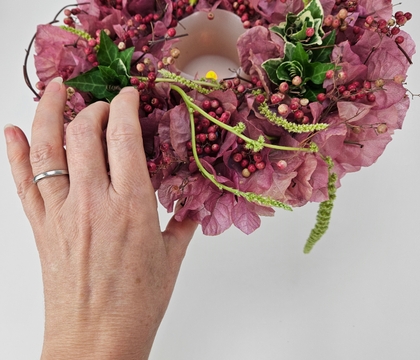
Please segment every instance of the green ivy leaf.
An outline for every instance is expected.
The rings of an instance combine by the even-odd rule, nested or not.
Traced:
[[[311,81],[314,83],[319,85],[323,83],[325,79],[325,75],[328,70],[330,70],[334,69],[335,65],[330,63],[331,64],[319,63],[314,63],[310,64],[312,68]]]
[[[325,63],[330,62],[331,53],[332,53],[335,42],[336,35],[336,31],[334,30],[333,30],[323,39],[322,43],[321,48],[317,49],[316,48],[312,50],[312,61],[315,62],[320,62]]]
[[[109,85],[119,85],[119,78],[117,73],[112,69],[110,67],[99,65],[98,68],[102,77],[103,81]]]
[[[124,65],[127,72],[131,67],[131,62],[134,51],[135,50],[134,47],[131,47],[123,51],[119,52],[119,57]]]
[[[302,19],[302,24],[300,30],[292,34],[290,37],[291,40],[296,43],[304,40],[307,39],[306,30],[310,27],[314,27],[315,22],[310,11],[304,11],[300,16],[301,21]]]
[[[304,66],[309,63],[309,58],[308,54],[303,47],[301,43],[297,43],[295,47],[294,51],[292,55],[292,60],[298,61],[300,63]]]
[[[309,83],[305,93],[305,98],[306,98],[311,102],[317,101],[317,95],[320,93],[326,92],[324,91],[326,90],[321,87],[323,86],[317,86],[313,84]]]
[[[306,7],[305,5],[305,9],[310,11],[311,14],[314,19],[319,19],[323,18],[323,14],[324,16],[322,5],[320,1],[318,0],[312,0]]]
[[[304,72],[304,68],[303,68],[302,64],[297,61],[286,61],[281,64],[277,69],[276,73],[277,77],[280,81],[288,81],[290,82],[294,76],[298,76],[302,77]]]
[[[97,55],[99,66],[73,79],[66,81],[66,84],[75,88],[83,92],[89,92],[95,98],[99,100],[103,100],[111,101],[118,93],[120,89],[130,84],[130,76],[129,71],[131,64],[131,59],[135,48],[133,47],[120,52],[118,48],[106,33],[103,30],[100,35],[100,46]]]
[[[270,59],[262,63],[262,66],[264,70],[265,70],[270,81],[277,85],[281,84],[276,74],[277,69],[281,64],[283,61],[283,59],[279,58],[275,59]]]
[[[109,66],[112,62],[114,60],[119,57],[120,56],[118,56],[120,52],[118,48],[107,34],[103,31],[101,31],[100,36],[100,44],[99,49],[97,55],[97,57],[99,64],[105,66]]]
[[[79,91],[91,93],[96,99],[107,99],[112,98],[117,94],[109,90],[109,83],[106,82],[99,68],[93,68],[87,72],[65,82],[66,85],[71,86],[78,89]]]
[[[129,75],[127,71],[127,69],[122,59],[118,58],[112,61],[112,62],[109,66],[110,69],[114,70],[117,75],[119,75],[129,77]]]

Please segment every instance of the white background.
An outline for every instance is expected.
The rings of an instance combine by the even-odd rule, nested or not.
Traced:
[[[327,234],[309,255],[303,255],[302,248],[316,217],[317,205],[311,205],[290,213],[279,211],[274,218],[264,219],[262,227],[249,237],[234,229],[218,237],[205,237],[199,233],[193,239],[183,266],[173,298],[158,334],[151,356],[151,360],[231,360],[280,359],[342,360],[347,359],[416,360],[420,358],[420,239],[419,232],[420,130],[420,98],[413,101],[402,131],[397,132],[383,155],[375,165],[345,178],[339,191],[333,214],[333,221]],[[0,148],[0,360],[38,359],[41,350],[43,327],[43,302],[40,266],[30,227],[21,208],[10,173],[5,151],[5,145],[2,139]],[[11,122],[20,126],[29,133],[35,105],[22,77],[22,65],[26,47],[38,23],[48,22],[66,1],[60,0],[8,1],[2,3],[2,34],[0,78],[1,125]],[[420,13],[416,0],[404,0],[404,5],[397,8],[415,13],[412,22],[407,27],[420,45],[418,26]],[[420,61],[414,56],[414,67],[409,74],[409,88],[414,92],[419,92]],[[162,210],[162,224],[169,218]]]

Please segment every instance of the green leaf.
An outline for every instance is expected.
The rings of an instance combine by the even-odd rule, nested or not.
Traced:
[[[271,31],[279,35],[279,36],[283,37],[285,30],[284,32],[285,25],[286,23],[284,22],[282,23],[278,25],[280,26],[274,26],[270,28],[270,32]]]
[[[125,65],[121,59],[115,59],[108,68],[113,69],[118,76],[119,82],[122,88],[128,85],[130,81],[130,76]]]
[[[111,69],[118,75],[129,77],[129,75],[126,67],[122,60],[123,59],[118,58],[114,60],[113,60],[109,67]]]
[[[303,47],[301,43],[297,43],[294,50],[292,58],[293,60],[297,61],[303,65],[304,65],[309,62],[309,57],[307,53]]]
[[[317,62],[326,63],[331,61],[330,58],[334,47],[336,35],[336,31],[334,30],[333,30],[323,39],[322,44],[322,48],[318,49],[313,49],[312,52],[313,53],[312,60],[313,62]]]
[[[326,90],[321,87],[308,83],[308,86],[305,93],[305,98],[306,98],[311,102],[317,101],[317,95],[320,93],[326,92],[324,91]]]
[[[296,46],[293,44],[289,42],[286,42],[284,48],[285,57],[283,58],[286,60],[292,60],[294,59],[293,56],[295,49]]]
[[[310,64],[312,68],[311,81],[314,83],[319,85],[323,83],[325,79],[325,75],[328,70],[330,70],[334,69],[335,65],[333,64],[315,63],[311,63],[313,64]]]
[[[262,63],[262,68],[266,71],[267,75],[272,82],[277,85],[281,84],[280,83],[279,79],[277,77],[276,73],[277,69],[281,64],[283,61],[283,59],[279,58],[275,59],[270,59]]]
[[[296,42],[302,41],[306,39],[307,39],[306,31],[308,27],[314,27],[314,20],[310,11],[304,11],[300,13],[299,18],[301,25],[301,26],[300,30],[294,33],[289,37],[292,39]]]
[[[110,67],[104,66],[99,65],[98,68],[102,77],[102,79],[106,84],[111,85],[119,85],[119,78],[117,73],[112,69]]]
[[[97,54],[97,58],[100,65],[107,66],[109,66],[113,61],[114,60],[119,57],[120,52],[118,48],[107,34],[103,31],[101,31],[100,38],[100,44],[99,49]]]
[[[105,81],[99,68],[93,68],[87,72],[65,82],[66,85],[71,86],[83,92],[89,92],[97,99],[104,99],[113,98],[117,92],[113,92],[109,90],[109,84]]]
[[[122,61],[127,71],[129,71],[131,67],[131,62],[133,54],[135,49],[134,47],[131,47],[123,51],[119,52],[119,57]]]
[[[305,7],[305,9],[310,11],[314,19],[322,19],[324,14],[323,11],[322,5],[319,0],[312,0],[309,4],[309,5]]]
[[[277,68],[276,73],[277,78],[281,81],[288,81],[290,82],[294,76],[298,76],[302,77],[303,75],[303,69],[304,71],[302,64],[297,61],[286,61],[288,62],[284,62]]]

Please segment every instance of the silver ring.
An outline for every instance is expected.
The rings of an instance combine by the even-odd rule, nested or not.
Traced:
[[[39,181],[45,178],[50,177],[62,175],[67,175],[70,173],[66,170],[51,170],[39,174],[34,177],[32,182],[36,184]]]

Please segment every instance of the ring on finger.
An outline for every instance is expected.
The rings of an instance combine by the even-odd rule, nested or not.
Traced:
[[[52,177],[62,175],[67,175],[70,173],[66,170],[51,170],[49,171],[43,172],[37,175],[33,178],[33,183],[35,184],[41,180],[48,177]]]

